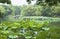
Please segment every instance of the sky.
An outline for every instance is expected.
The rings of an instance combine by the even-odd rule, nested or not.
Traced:
[[[27,0],[11,0],[13,6],[14,5],[18,6],[21,5],[27,5],[29,4],[25,1]],[[30,1],[32,2],[31,5],[33,5],[37,2],[35,1]]]

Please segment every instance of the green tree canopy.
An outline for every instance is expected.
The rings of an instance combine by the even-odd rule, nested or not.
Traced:
[[[38,5],[43,4],[45,3],[49,5],[49,6],[56,5],[59,3],[60,3],[60,0],[37,0],[36,4]],[[28,3],[32,3],[30,2],[34,0],[27,0]]]
[[[0,3],[4,3],[11,4],[11,0],[0,0]]]

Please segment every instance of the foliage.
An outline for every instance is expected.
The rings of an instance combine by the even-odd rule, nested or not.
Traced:
[[[20,8],[15,6],[11,6],[11,5],[8,6],[8,5],[0,5],[0,11],[1,13],[0,13],[0,17],[2,20],[5,20],[1,18],[5,18],[6,19],[6,18],[9,19],[12,16],[12,17],[15,16],[15,13],[17,13],[17,14],[20,13]],[[17,9],[16,9],[17,8]],[[18,8],[19,8],[19,9]],[[17,9],[18,9],[18,10]],[[17,11],[16,11],[17,10]],[[19,10],[19,11],[18,10]],[[19,15],[20,15],[20,14]]]
[[[24,15],[27,16],[37,16],[41,15],[42,7],[43,6],[26,6],[25,8],[24,6],[21,12],[24,17]]]
[[[0,0],[0,3],[4,3],[11,4],[11,0]]]
[[[54,5],[58,5],[56,4],[60,3],[60,0],[37,0],[36,4],[39,5],[43,5],[43,6],[47,4],[50,6]],[[30,5],[31,1],[35,1],[33,0],[27,0],[27,1]]]
[[[50,30],[47,31],[43,31],[38,34],[36,39],[60,39],[60,30],[59,32],[60,28],[60,27],[55,26],[57,27],[51,26],[50,25]],[[53,29],[53,27],[54,27],[54,28]]]
[[[58,26],[58,24],[59,22],[57,22],[57,24],[54,22],[54,24],[49,22],[49,21],[41,21],[41,22],[36,22],[36,20],[21,20],[21,21],[11,22],[11,21],[5,21],[5,22],[0,23],[0,39],[7,39],[7,38],[9,39],[10,37],[11,39],[17,39],[18,38],[24,39],[25,38],[25,39],[50,39],[51,38],[51,39],[60,39],[60,27],[59,27],[60,25]],[[56,25],[55,24],[56,24]],[[53,27],[54,27],[54,28]],[[41,37],[41,38],[40,38]]]
[[[55,17],[60,17],[60,15],[59,10],[60,12],[59,6],[51,6],[53,7],[46,6],[42,6],[38,5],[32,6],[31,5],[27,6],[14,6],[8,5],[10,6],[2,5],[1,4],[0,8],[2,8],[0,13],[0,17],[1,19],[3,15],[4,18],[7,17],[7,19],[13,20],[14,19],[20,19],[20,16],[42,16]]]
[[[60,21],[58,22],[52,22],[48,24],[50,25],[43,27],[49,30],[47,30],[39,32],[39,34],[38,34],[36,39],[60,39],[60,30],[59,32],[60,28],[60,23],[59,25],[60,22]],[[42,29],[43,29],[43,28],[42,27]]]
[[[55,6],[57,7],[54,7],[54,11],[53,12],[54,16],[55,16],[59,17],[60,13],[60,7],[59,6]]]
[[[60,12],[60,7],[59,6],[52,6],[51,8],[50,6],[40,6],[40,5],[31,6],[30,4],[29,6],[23,6],[21,7],[19,6],[17,7],[17,6],[11,6],[9,5],[9,6],[2,5],[0,6],[0,10],[1,12],[0,12],[0,16],[2,18],[2,15],[5,18],[7,16],[8,18],[7,18],[7,21],[4,21],[0,23],[0,39],[60,39],[60,22],[56,22],[56,20],[55,19],[52,20],[52,19],[50,19],[48,18],[48,20],[42,20],[42,19],[39,19],[39,22],[37,22],[36,20],[32,20],[32,19],[30,20],[27,19],[26,20],[24,19],[24,20],[19,20],[22,19],[22,17],[18,20],[18,21],[12,21],[18,19],[20,17],[21,14],[22,16],[49,16],[49,17],[58,17],[59,16],[60,17],[60,13],[59,12]],[[55,3],[55,1],[52,0],[47,1],[46,3],[48,3],[50,5],[51,3],[50,3],[52,1],[54,2],[52,4],[54,4]],[[56,2],[60,0],[56,0]],[[11,22],[10,20],[12,20]],[[54,22],[53,24],[52,22]],[[11,18],[11,19],[8,19]],[[20,11],[22,11],[20,12]],[[14,19],[12,20],[12,19]],[[2,0],[3,1],[3,0]],[[50,2],[49,1],[50,1]],[[21,10],[20,9],[21,9]],[[1,21],[1,20],[0,20]],[[8,20],[9,20],[9,21]],[[42,21],[41,21],[42,20]]]
[[[59,6],[51,6],[53,7],[45,6],[41,6],[38,5],[34,6],[26,6],[22,7],[21,12],[23,17],[24,16],[42,16],[55,17],[60,17],[59,14],[60,16],[59,10],[60,12]],[[26,7],[26,8],[25,9],[25,7]]]
[[[0,5],[0,16],[1,18],[4,13],[5,15],[5,10],[2,5],[1,7]]]
[[[37,34],[36,32],[39,32],[43,25],[44,26],[44,25],[46,26],[45,24],[47,22],[39,23],[32,20],[30,21],[30,20],[23,20],[18,22],[8,22],[6,21],[6,22],[3,22],[0,24],[0,36],[1,38],[0,39],[4,39],[1,37],[1,34],[2,36],[6,36],[7,38],[9,38],[9,36],[12,36],[11,38],[13,37],[13,38],[15,38],[14,36],[19,36],[20,37],[20,36],[24,36],[26,39],[30,39],[31,38],[32,39],[32,38],[34,39],[36,37],[35,35]],[[31,37],[30,36],[31,36]],[[17,37],[16,38],[17,38]]]

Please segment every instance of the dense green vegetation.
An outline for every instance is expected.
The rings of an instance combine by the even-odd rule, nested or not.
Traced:
[[[49,6],[45,6],[45,7],[39,5],[31,6],[32,5],[26,6],[12,6],[0,5],[0,8],[3,8],[1,9],[0,10],[0,18],[4,16],[5,18],[5,16],[9,17],[6,15],[10,15],[14,16],[18,15],[25,16],[41,16],[54,17],[60,17],[60,12],[59,14],[60,10],[60,5],[56,6],[53,6],[49,8]],[[5,13],[4,14],[4,12],[5,12]]]
[[[41,6],[50,5],[48,6],[58,5],[59,2],[60,4],[60,0],[37,0],[36,5],[43,5]],[[35,0],[33,0],[27,0],[28,4],[32,3],[30,2]]]
[[[49,6],[45,6],[45,7],[37,5],[38,6],[29,6],[25,8],[24,6],[22,10],[21,9],[22,14],[24,14],[26,16],[42,16],[55,17],[59,17],[60,13],[59,12],[60,7],[58,6],[53,6],[50,8]]]
[[[54,39],[60,39],[60,23],[59,25],[60,22],[52,22],[46,21],[36,22],[36,19],[35,21],[33,20],[22,20],[20,21],[13,22],[5,21],[7,22],[2,22],[0,25],[0,39],[19,39],[17,38],[22,39],[51,39],[49,38]],[[55,26],[55,24],[56,24],[56,25]]]
[[[36,5],[33,6],[31,5],[26,6],[22,5],[24,6],[19,6],[5,5],[0,5],[0,39],[60,39],[60,0],[44,0],[46,1],[42,0],[37,0]],[[0,0],[0,3],[4,3],[11,4],[11,1],[9,0]],[[30,5],[31,1],[34,1],[32,0],[27,0],[27,1]]]

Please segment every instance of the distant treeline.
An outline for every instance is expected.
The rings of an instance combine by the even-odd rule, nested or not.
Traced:
[[[42,16],[55,17],[60,17],[60,6],[51,6],[53,7],[47,6],[42,6],[38,5],[32,6],[33,5],[23,6],[13,6],[9,5],[9,6],[4,5],[0,5],[0,18],[1,18],[12,15],[13,16],[19,15],[24,16]]]

